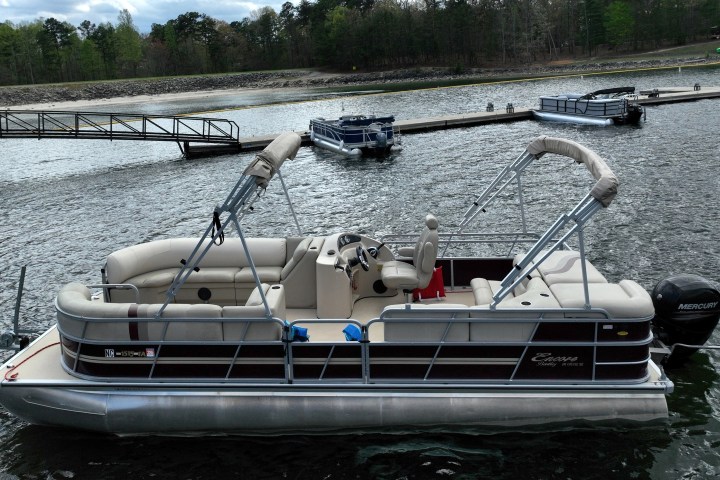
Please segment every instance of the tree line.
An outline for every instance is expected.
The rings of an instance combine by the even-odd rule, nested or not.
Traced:
[[[77,26],[51,18],[15,25],[10,22],[0,23],[0,85],[13,85],[213,73],[304,67],[322,67],[342,70],[402,68],[433,65],[460,69],[479,66],[509,66],[569,57],[594,56],[602,49],[625,51],[653,49],[707,38],[712,27],[720,23],[720,0],[312,0],[302,0],[296,6],[287,1],[278,11],[265,6],[243,19],[228,22],[190,11],[162,24],[153,24],[149,33],[140,34],[127,10],[120,11],[116,24],[83,22]]]

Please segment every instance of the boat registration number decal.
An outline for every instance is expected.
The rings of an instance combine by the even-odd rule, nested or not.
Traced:
[[[126,357],[140,357],[151,358],[155,357],[155,348],[147,348],[143,350],[121,350],[117,351],[114,349],[105,349],[105,358]]]

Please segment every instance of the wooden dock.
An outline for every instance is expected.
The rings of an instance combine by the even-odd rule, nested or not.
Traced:
[[[700,100],[705,99],[715,99],[720,98],[720,87],[704,87],[697,85],[689,88],[676,87],[662,88],[640,91],[638,102],[642,105],[654,105],[683,102]]]
[[[453,128],[460,128],[495,123],[513,122],[533,119],[532,110],[528,108],[520,108],[514,107],[511,111],[505,106],[492,111],[441,116],[407,120],[399,120],[394,123],[396,131],[405,134],[409,134]],[[712,99],[720,98],[720,87],[689,86],[691,87],[667,87],[641,91],[638,97],[638,103],[644,106]],[[241,152],[255,151],[263,149],[280,134],[241,138],[239,138]],[[303,146],[312,145],[308,131],[297,132],[301,137]]]

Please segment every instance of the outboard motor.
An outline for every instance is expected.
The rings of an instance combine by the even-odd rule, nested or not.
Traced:
[[[669,347],[679,344],[702,346],[711,336],[720,319],[720,292],[715,284],[698,275],[680,274],[661,280],[652,291],[652,298],[655,310],[655,316],[652,321],[659,340]],[[663,361],[664,365],[668,367],[678,366],[685,362],[698,348],[675,346],[672,350],[672,354]]]
[[[377,133],[376,138],[376,144],[378,149],[383,149],[387,147],[387,135],[383,132],[382,131]]]

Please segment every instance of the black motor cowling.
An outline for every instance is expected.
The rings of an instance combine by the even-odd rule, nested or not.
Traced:
[[[700,346],[704,344],[711,336],[720,319],[720,292],[717,285],[697,275],[687,274],[679,274],[660,281],[652,291],[652,298],[655,310],[655,315],[653,322],[658,339],[666,345],[682,344]],[[679,366],[698,349],[676,346],[671,354],[663,363],[667,366]]]

